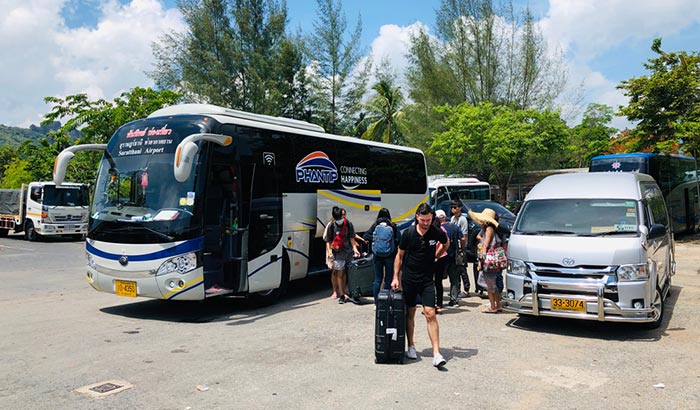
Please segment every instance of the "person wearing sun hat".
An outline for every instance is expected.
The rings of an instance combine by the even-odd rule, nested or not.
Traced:
[[[501,240],[496,231],[498,224],[496,217],[496,212],[490,208],[485,208],[482,212],[477,213],[470,210],[468,213],[472,220],[481,225],[482,233],[478,236],[481,240],[481,253],[479,256],[480,266],[485,253],[489,247],[495,247],[500,245]],[[489,307],[482,310],[482,313],[496,313],[501,311],[501,299],[497,285],[497,276],[502,274],[500,270],[494,271],[488,271],[484,270],[480,267],[478,268],[482,271],[487,287],[487,291],[490,303]]]

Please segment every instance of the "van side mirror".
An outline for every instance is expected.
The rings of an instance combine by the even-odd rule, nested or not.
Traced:
[[[106,150],[107,144],[85,144],[83,145],[74,145],[63,150],[55,159],[53,171],[53,182],[58,186],[62,184],[65,178],[68,163],[74,156],[76,152],[89,150],[98,151],[102,151]]]
[[[661,224],[652,224],[651,228],[647,237],[649,239],[656,239],[662,237],[666,234],[667,231],[665,225]]]
[[[191,171],[195,155],[198,151],[198,146],[194,143],[201,140],[217,143],[222,146],[228,146],[232,141],[232,137],[223,135],[203,133],[192,134],[183,139],[178,145],[176,149],[175,159],[173,163],[174,176],[178,182],[182,182],[186,181]]]

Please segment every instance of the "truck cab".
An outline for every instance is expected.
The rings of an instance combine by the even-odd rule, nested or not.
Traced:
[[[38,239],[42,236],[53,236],[57,235],[81,238],[86,234],[89,208],[89,192],[87,184],[67,183],[58,186],[51,182],[32,182],[28,184],[23,184],[21,190],[4,190],[0,196],[0,235],[5,236],[12,230],[16,232],[23,232],[27,240],[33,241]]]

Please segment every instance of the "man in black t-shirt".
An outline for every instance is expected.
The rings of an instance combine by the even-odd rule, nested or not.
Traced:
[[[405,231],[401,238],[394,268],[394,277],[391,285],[393,289],[398,289],[400,281],[407,309],[407,316],[406,333],[408,341],[408,348],[406,356],[411,359],[418,359],[414,341],[415,317],[417,296],[420,295],[424,314],[428,327],[428,333],[433,349],[433,366],[442,367],[446,362],[439,350],[439,328],[436,315],[436,292],[434,282],[434,264],[438,256],[445,252],[448,241],[447,235],[439,228],[433,225],[433,211],[427,203],[421,203],[418,208],[416,214],[416,223]]]

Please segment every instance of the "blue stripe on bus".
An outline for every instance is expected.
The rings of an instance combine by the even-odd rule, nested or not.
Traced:
[[[257,273],[258,272],[264,269],[268,266],[279,261],[281,261],[282,258],[277,258],[276,260],[272,261],[270,261],[261,266],[257,269],[251,273],[248,274],[248,277],[250,277]]]
[[[286,249],[288,251],[298,254],[307,259],[308,259],[308,255],[305,254],[299,250],[291,248],[283,248]]]
[[[202,250],[204,245],[204,237],[198,237],[184,242],[178,245],[152,253],[140,255],[126,255],[129,259],[130,262],[135,262],[155,260],[170,257],[189,252],[198,251]],[[119,254],[111,253],[100,250],[91,245],[89,241],[86,241],[86,248],[87,252],[95,256],[112,260],[117,260],[123,255]]]
[[[366,201],[381,201],[381,195],[370,196],[368,195],[363,195],[342,190],[328,190],[338,195],[339,195]]]
[[[398,225],[399,230],[403,231],[409,227],[414,224],[414,221],[407,221],[400,225]]]

